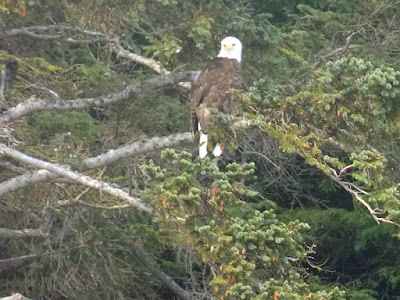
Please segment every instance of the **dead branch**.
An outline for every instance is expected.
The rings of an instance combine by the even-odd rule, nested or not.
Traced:
[[[132,208],[132,205],[127,204],[123,205],[114,205],[112,206],[98,205],[91,203],[86,202],[81,200],[67,200],[63,201],[59,201],[56,207],[58,208],[61,207],[66,207],[70,206],[81,205],[93,208],[104,210],[116,210],[127,209]]]
[[[5,68],[0,70],[0,104],[4,103],[5,101],[5,96],[4,96],[6,81],[6,72]]]
[[[42,253],[25,255],[23,256],[15,257],[4,259],[0,259],[0,265],[15,264],[16,262],[30,260],[37,258],[39,258],[46,255],[52,255],[56,254],[70,251],[83,248],[87,248],[88,247],[86,244],[82,244],[75,247],[67,248],[59,250],[51,251],[47,251]]]
[[[82,168],[83,169],[99,168],[117,161],[126,158],[141,154],[160,150],[169,147],[179,146],[183,141],[191,141],[191,135],[190,131],[185,133],[180,133],[164,137],[155,137],[145,142],[141,141],[124,146],[118,149],[112,150],[106,153],[93,158],[89,158],[83,161]],[[0,183],[0,197],[6,194],[20,189],[32,184],[49,181],[62,177],[55,173],[45,169],[43,169],[21,175],[4,182]]]
[[[162,67],[160,63],[153,59],[136,54],[124,49],[119,41],[118,37],[110,37],[101,32],[90,30],[86,30],[77,26],[63,25],[45,25],[41,26],[36,26],[16,28],[2,33],[0,33],[0,37],[7,38],[24,35],[32,38],[44,40],[58,40],[70,43],[89,43],[104,42],[109,43],[113,52],[118,56],[129,60],[133,62],[138,63],[147,67],[159,74],[165,75],[169,75],[171,72]],[[190,89],[192,79],[178,84],[186,89]],[[83,36],[88,36],[91,38],[82,39],[78,39],[68,36],[72,33],[79,34]]]
[[[346,37],[346,41],[345,45],[341,47],[336,49],[329,53],[325,55],[320,57],[316,63],[314,63],[313,67],[315,68],[319,66],[322,62],[326,61],[328,58],[337,54],[342,54],[350,47],[350,43],[353,37],[360,32],[361,28],[360,30],[353,32],[348,36]]]
[[[155,260],[143,248],[135,246],[137,247],[133,247],[135,254],[139,257],[141,262],[162,282],[176,295],[182,299],[192,299],[189,293],[183,289],[170,277],[159,269]]]
[[[117,41],[111,45],[111,47],[113,51],[119,57],[121,57],[148,67],[156,72],[156,73],[161,74],[166,74],[166,75],[170,73],[164,68],[156,60],[139,55],[126,50],[123,48],[119,41]]]
[[[107,165],[122,159],[136,155],[147,153],[153,151],[175,146],[180,144],[185,141],[189,141],[192,139],[190,131],[185,133],[180,133],[168,136],[160,137],[154,137],[147,141],[138,141],[115,150],[111,150],[106,153],[93,158],[89,158],[84,161],[83,166],[90,169],[94,168],[98,168],[102,166]]]
[[[3,144],[0,144],[0,150],[6,155],[24,163],[34,166],[34,167],[47,170],[60,176],[68,178],[83,185],[99,190],[101,192],[105,192],[115,197],[126,201],[133,206],[139,209],[154,215],[154,209],[147,204],[143,203],[141,199],[131,196],[127,193],[119,189],[113,188],[108,184],[99,180],[96,180],[84,175],[77,172],[72,171],[62,166],[41,160],[34,158],[16,150],[10,148]]]
[[[4,228],[0,228],[0,238],[10,238],[14,239],[29,238],[46,238],[48,235],[40,229],[31,229],[15,230]]]
[[[16,294],[12,294],[11,296],[5,297],[0,298],[0,300],[30,300],[30,299],[18,293],[14,293]]]
[[[27,173],[13,178],[7,181],[0,183],[0,196],[4,195],[11,192],[18,190],[27,186],[33,184],[40,182],[44,182],[56,179],[60,177],[56,174],[46,170],[38,170],[36,171]]]
[[[137,84],[133,84],[128,86],[121,92],[93,98],[89,98],[69,100],[64,100],[46,101],[32,96],[27,101],[9,109],[0,116],[0,126],[13,121],[34,112],[46,110],[70,110],[94,107],[106,106],[122,100],[128,99],[147,89],[153,89],[177,83],[183,81],[193,81],[197,74],[195,71],[185,71],[187,72],[172,73],[151,78],[143,81]]]
[[[6,31],[0,34],[0,37],[5,38],[17,37],[22,35],[37,39],[44,40],[60,40],[71,43],[86,43],[105,42],[110,43],[114,42],[114,39],[110,39],[103,33],[95,31],[90,30],[86,30],[76,26],[64,25],[43,25],[41,26],[35,26],[16,28]],[[67,36],[72,33],[90,37],[91,38],[82,39],[84,38],[77,39]]]
[[[115,42],[111,44],[111,47],[115,54],[119,57],[121,57],[148,67],[157,73],[167,75],[171,73],[171,72],[162,67],[162,65],[155,60],[150,58],[147,58],[124,49],[120,43],[116,38]],[[201,72],[197,72],[195,76],[192,81],[186,82],[179,82],[178,85],[186,89],[190,89],[191,85],[191,82],[195,80],[199,74]]]
[[[372,217],[377,223],[378,224],[382,223],[386,223],[400,227],[400,224],[397,223],[393,221],[383,218],[377,216],[377,213],[359,194],[361,190],[364,194],[367,193],[358,188],[356,191],[353,186],[353,185],[348,183],[341,180],[335,170],[331,169],[333,173],[329,175],[331,179],[339,185],[346,191],[349,193],[368,210],[369,213]]]

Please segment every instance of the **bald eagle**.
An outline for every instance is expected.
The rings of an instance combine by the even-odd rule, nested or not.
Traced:
[[[193,134],[200,130],[199,151],[199,155],[202,159],[208,155],[208,137],[206,131],[206,126],[212,122],[212,118],[210,109],[213,108],[227,114],[231,114],[234,106],[231,99],[229,89],[241,89],[243,84],[241,68],[242,44],[236,37],[226,37],[221,42],[221,49],[218,55],[210,61],[193,84],[191,90],[191,94],[190,107],[192,115],[192,122]],[[213,151],[213,155],[217,157],[222,154],[224,148],[217,142]]]

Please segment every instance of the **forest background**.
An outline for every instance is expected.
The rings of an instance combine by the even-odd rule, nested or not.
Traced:
[[[63,1],[41,0],[7,0],[0,3],[0,297],[18,293],[33,299],[386,299],[399,299],[400,291],[400,161],[400,1],[388,0],[205,0],[77,0]],[[210,134],[226,142],[226,151],[222,158],[200,160],[190,132],[189,86],[199,72],[218,51],[220,40],[229,34],[238,37],[244,45],[242,66],[246,85],[244,91],[230,91],[238,106],[234,117],[214,113],[215,124],[209,128]]]

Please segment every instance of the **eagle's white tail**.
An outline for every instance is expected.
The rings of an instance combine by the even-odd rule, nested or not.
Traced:
[[[198,130],[200,131],[199,148],[199,154],[200,158],[204,158],[207,156],[208,152],[208,138],[207,134],[202,133],[200,123],[198,123]],[[218,157],[222,155],[223,151],[220,144],[218,143],[217,143],[212,153],[216,157]]]
[[[208,148],[208,139],[207,135],[201,132],[201,126],[199,122],[198,124],[198,129],[200,132],[199,149],[199,154],[200,158],[204,158],[207,156]]]
[[[216,157],[217,157],[221,156],[223,152],[221,147],[219,143],[217,143],[213,151],[213,155]]]
[[[199,150],[199,155],[201,158],[205,158],[207,156],[208,148],[208,139],[207,135],[200,132]]]

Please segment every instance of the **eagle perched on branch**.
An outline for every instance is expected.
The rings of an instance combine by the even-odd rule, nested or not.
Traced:
[[[213,108],[224,113],[228,114],[232,113],[234,105],[231,100],[230,89],[241,89],[243,82],[241,68],[242,44],[236,37],[226,37],[221,42],[221,49],[217,57],[212,59],[193,84],[191,90],[191,94],[190,107],[192,115],[192,122],[193,134],[200,130],[199,151],[199,155],[202,159],[208,155],[208,137],[206,131],[206,126],[212,122],[211,109]],[[213,155],[217,157],[221,155],[223,151],[223,147],[217,142],[213,151]]]

